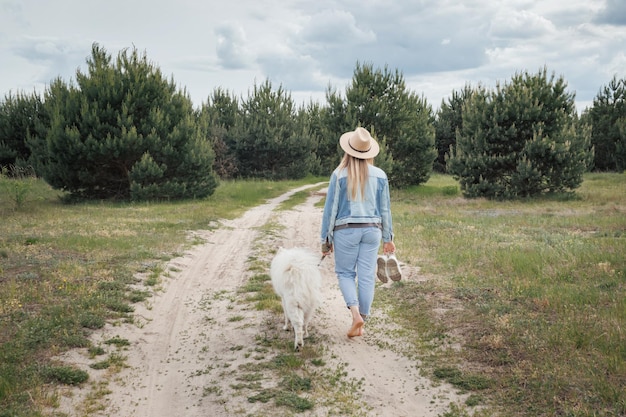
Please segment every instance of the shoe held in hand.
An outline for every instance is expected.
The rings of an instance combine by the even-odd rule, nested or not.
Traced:
[[[377,276],[380,281],[386,284],[390,279],[393,281],[400,281],[402,277],[401,269],[398,261],[394,253],[388,254],[379,255],[377,259]]]

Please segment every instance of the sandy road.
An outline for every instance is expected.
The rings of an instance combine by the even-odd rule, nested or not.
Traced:
[[[169,262],[161,290],[149,302],[136,305],[135,323],[107,326],[93,335],[94,344],[99,344],[115,335],[128,340],[131,346],[123,351],[128,367],[115,374],[87,368],[92,361],[82,352],[72,352],[63,358],[89,370],[93,384],[64,395],[60,410],[71,416],[162,417],[185,416],[285,415],[285,409],[273,409],[266,404],[248,402],[246,396],[232,389],[237,383],[238,368],[250,361],[255,340],[268,326],[278,328],[282,325],[270,312],[253,310],[249,304],[237,302],[241,295],[236,291],[250,276],[249,261],[263,253],[262,245],[303,246],[317,252],[321,209],[314,206],[323,196],[313,195],[292,210],[276,212],[276,207],[296,192],[308,187],[300,187],[248,211],[240,218],[224,222],[217,230],[196,232],[205,242]],[[347,378],[362,382],[359,395],[364,406],[356,415],[379,416],[438,416],[458,397],[445,385],[434,387],[429,380],[420,376],[416,364],[395,351],[385,349],[377,341],[376,326],[392,325],[382,311],[372,313],[373,328],[367,327],[363,337],[348,340],[346,333],[350,320],[335,280],[332,256],[322,263],[324,303],[317,313],[310,331],[319,335],[326,345],[327,367],[345,367]],[[268,242],[261,229],[270,221],[284,226]],[[96,401],[87,399],[100,382],[109,393]],[[326,415],[325,410],[318,408],[298,415],[312,416]],[[412,271],[405,271],[406,279],[413,279]]]

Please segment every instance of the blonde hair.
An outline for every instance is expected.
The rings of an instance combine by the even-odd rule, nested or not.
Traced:
[[[369,159],[362,159],[356,158],[346,153],[345,153],[343,158],[338,167],[339,170],[346,168],[347,170],[347,188],[349,199],[353,201],[363,200],[365,196],[365,188],[369,174],[368,165],[373,165],[373,158]]]

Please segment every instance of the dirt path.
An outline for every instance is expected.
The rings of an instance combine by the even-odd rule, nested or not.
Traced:
[[[304,246],[317,252],[321,209],[314,206],[323,196],[314,195],[292,210],[275,212],[276,207],[296,192],[308,188],[302,186],[249,211],[236,220],[226,221],[217,230],[196,232],[206,243],[195,246],[182,256],[169,262],[167,277],[163,279],[162,290],[146,304],[136,305],[135,323],[109,326],[93,336],[95,345],[116,336],[129,341],[131,346],[123,351],[128,367],[117,373],[91,370],[87,365],[94,362],[82,352],[71,352],[64,359],[83,366],[91,373],[92,385],[72,392],[62,398],[60,411],[72,416],[163,417],[182,416],[285,415],[285,409],[271,409],[264,403],[249,403],[246,397],[232,387],[237,384],[238,368],[253,360],[255,341],[270,329],[280,327],[281,323],[272,312],[255,310],[251,304],[238,302],[245,296],[236,291],[250,278],[250,259],[264,255],[263,245]],[[321,265],[325,300],[309,331],[323,341],[327,367],[344,367],[348,380],[361,381],[359,397],[365,406],[352,415],[383,416],[438,416],[458,397],[445,385],[434,386],[420,375],[416,363],[383,346],[393,345],[393,341],[379,344],[375,329],[389,321],[382,312],[374,312],[372,318],[376,325],[366,329],[365,337],[348,339],[345,335],[350,319],[336,283],[333,258],[327,258]],[[271,236],[264,236],[263,228],[269,221],[284,226]],[[326,415],[323,409],[317,408],[299,415]],[[404,279],[416,279],[414,271],[406,270]]]

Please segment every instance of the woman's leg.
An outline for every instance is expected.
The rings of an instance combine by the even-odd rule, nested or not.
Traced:
[[[362,231],[365,229],[351,228],[339,230],[334,233],[335,272],[338,278],[338,283],[347,307],[349,308],[352,316],[352,324],[347,334],[350,337],[361,336],[364,321],[360,314],[359,307],[359,301],[356,282],[356,266],[360,248]]]
[[[378,228],[361,229],[364,231],[359,248],[359,253],[357,259],[358,291],[359,309],[361,315],[365,316],[369,315],[374,296],[375,288],[376,271],[378,254],[382,233]]]
[[[350,228],[335,231],[334,241],[335,271],[338,279],[338,283],[344,299],[348,308],[359,305],[356,283],[356,266],[361,237],[360,229]]]
[[[352,317],[352,323],[351,327],[348,331],[347,335],[350,337],[362,336],[363,332],[364,320],[359,311],[359,306],[351,306],[350,310]]]

